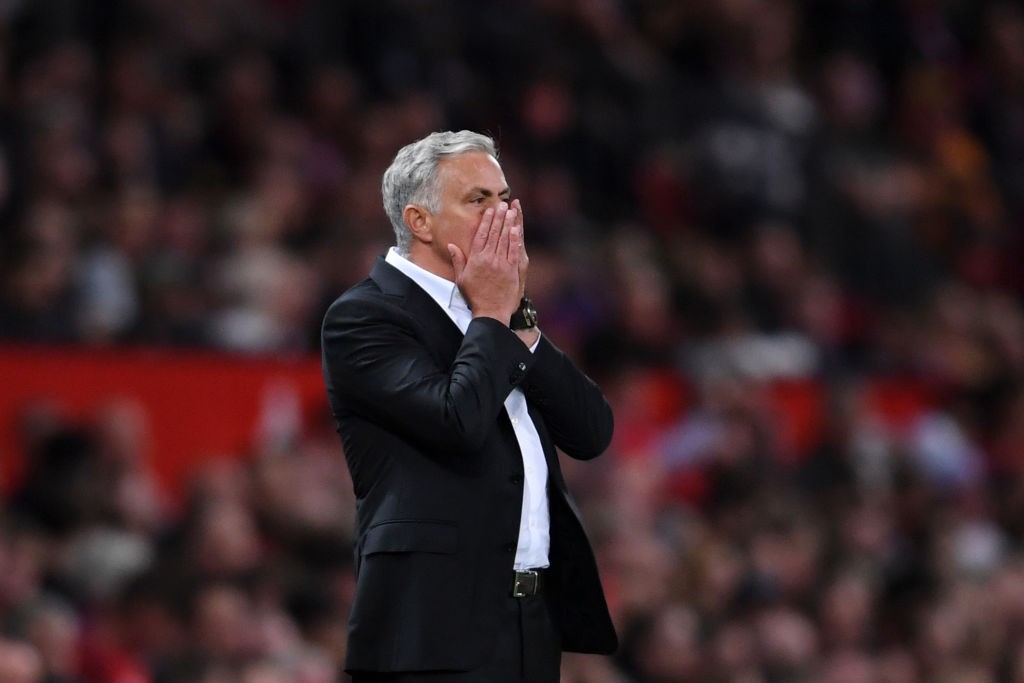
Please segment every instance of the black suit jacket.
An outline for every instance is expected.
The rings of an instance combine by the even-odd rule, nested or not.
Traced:
[[[559,467],[556,446],[572,457],[588,460],[606,449],[613,430],[612,412],[597,386],[544,337],[533,354],[504,324],[489,318],[474,319],[464,336],[442,309],[414,282],[380,258],[369,276],[330,305],[323,326],[323,368],[328,397],[357,495],[356,592],[350,618],[346,670],[399,671],[442,669],[467,670],[477,667],[494,645],[501,600],[507,599],[518,537],[524,477],[521,453],[503,402],[514,386],[522,388],[544,449],[549,471],[548,495],[551,524],[550,568],[546,590],[561,632],[563,650],[610,654],[617,645],[593,554]]]

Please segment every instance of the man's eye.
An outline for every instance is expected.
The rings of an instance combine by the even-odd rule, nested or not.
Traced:
[[[482,197],[476,197],[471,200],[471,203],[478,204],[482,203],[485,199]]]

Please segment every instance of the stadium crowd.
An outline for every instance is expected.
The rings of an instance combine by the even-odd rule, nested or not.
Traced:
[[[398,148],[432,130],[470,128],[495,135],[509,182],[525,208],[532,294],[545,331],[602,383],[617,411],[612,451],[582,468],[564,463],[595,543],[623,646],[615,657],[566,655],[562,680],[573,683],[1024,683],[1024,8],[1009,0],[437,0],[221,0],[19,1],[0,3],[0,338],[4,343],[212,348],[231,353],[316,355],[322,311],[392,242],[378,192],[381,174]],[[352,491],[336,437],[326,416],[292,439],[254,443],[244,459],[212,460],[193,476],[182,510],[167,505],[144,456],[145,420],[128,404],[111,406],[86,424],[68,422],[44,406],[26,406],[22,429],[28,471],[0,508],[0,679],[9,683],[328,683],[340,681],[351,574]],[[823,389],[825,419],[809,444],[782,438],[770,389],[789,380],[810,380]],[[929,399],[899,421],[869,399],[878,377],[920,389]]]

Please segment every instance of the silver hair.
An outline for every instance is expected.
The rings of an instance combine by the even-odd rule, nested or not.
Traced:
[[[396,250],[403,255],[408,256],[412,241],[412,234],[405,224],[403,216],[405,207],[410,204],[422,205],[433,213],[441,209],[440,184],[438,180],[439,163],[444,157],[475,151],[480,151],[497,158],[496,145],[491,137],[468,130],[456,131],[435,132],[400,149],[383,176],[381,189],[384,209],[392,225],[396,238]]]

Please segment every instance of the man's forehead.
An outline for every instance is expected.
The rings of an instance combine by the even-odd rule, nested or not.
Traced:
[[[447,156],[440,161],[439,166],[448,182],[453,182],[457,184],[482,185],[489,187],[491,185],[500,185],[502,190],[505,184],[504,174],[498,161],[492,156],[484,152],[473,151]]]

